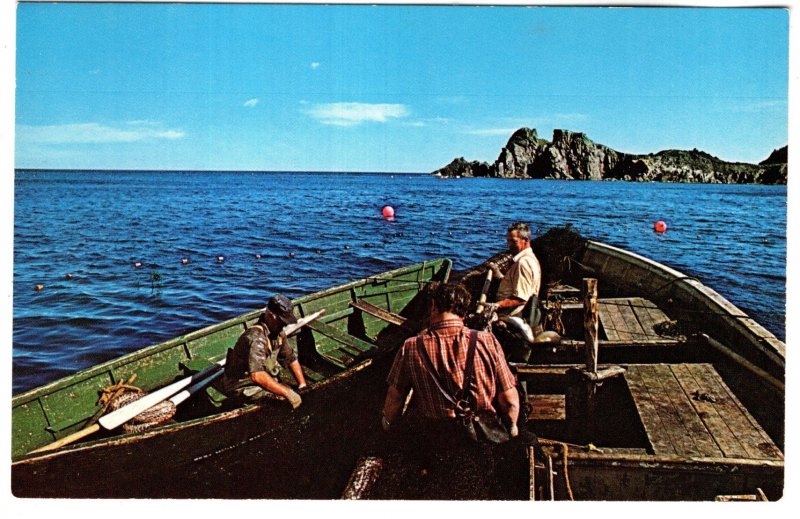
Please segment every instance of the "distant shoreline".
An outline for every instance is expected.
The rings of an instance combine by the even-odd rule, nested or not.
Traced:
[[[295,170],[214,170],[172,169],[168,170],[140,169],[95,169],[73,168],[14,168],[15,173],[35,173],[39,172],[48,173],[159,173],[221,173],[225,174],[232,173],[277,174],[291,174],[295,173],[310,174],[318,174],[322,175],[329,174],[368,175],[398,175],[421,176],[430,176],[428,172],[356,171],[317,171]]]

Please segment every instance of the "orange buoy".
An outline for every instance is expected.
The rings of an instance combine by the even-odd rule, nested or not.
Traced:
[[[660,221],[655,222],[654,227],[654,231],[658,233],[662,233],[666,231],[667,231],[668,227],[666,223],[666,222],[660,220]]]
[[[383,217],[389,219],[394,217],[395,216],[395,212],[394,208],[388,205],[383,207],[381,212],[382,212]]]

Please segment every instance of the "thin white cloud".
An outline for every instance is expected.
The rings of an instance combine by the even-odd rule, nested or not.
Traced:
[[[259,99],[257,98],[253,98],[246,101],[243,106],[249,108],[254,107],[259,103]]]
[[[310,68],[313,70],[316,70],[318,67],[319,69],[320,63],[318,62],[313,62],[310,64]]]
[[[56,125],[33,126],[29,125],[17,125],[16,130],[16,136],[20,143],[31,144],[71,144],[94,143],[114,143],[133,142],[154,139],[162,139],[173,140],[183,138],[185,134],[182,130],[165,129],[145,121],[134,121],[126,126],[116,127],[95,123],[83,123]]]
[[[402,118],[409,114],[408,108],[401,104],[377,104],[350,102],[344,103],[317,104],[306,110],[307,114],[326,125],[347,126],[353,126],[368,122],[386,123],[391,119]]]

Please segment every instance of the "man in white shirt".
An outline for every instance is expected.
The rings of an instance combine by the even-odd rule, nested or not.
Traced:
[[[534,335],[541,330],[537,323],[530,323],[528,317],[521,315],[526,305],[533,297],[537,297],[540,289],[542,276],[539,262],[531,248],[531,235],[529,226],[522,222],[515,222],[508,227],[506,238],[509,249],[514,255],[512,265],[504,275],[495,264],[490,264],[495,278],[501,279],[494,302],[490,306],[499,315],[501,328],[509,323],[508,318],[513,317],[521,317],[525,325],[533,325],[534,329],[528,330],[530,334]],[[530,348],[525,344],[527,351],[508,355],[509,359],[518,362],[526,362],[530,354]],[[538,299],[531,304],[538,305]]]

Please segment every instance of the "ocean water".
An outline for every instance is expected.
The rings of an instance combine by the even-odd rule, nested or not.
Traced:
[[[279,292],[295,297],[414,262],[440,257],[452,258],[456,269],[471,266],[505,247],[505,227],[514,220],[528,221],[537,235],[556,225],[571,224],[585,236],[637,252],[701,279],[783,340],[785,336],[787,187],[759,186],[484,179],[441,179],[425,175],[389,174],[222,172],[133,172],[17,171],[15,175],[13,305],[13,393],[17,393],[114,357],[263,306],[270,295]],[[382,206],[391,205],[397,213],[393,221],[382,218]],[[667,233],[653,233],[654,221],[667,221]]]

